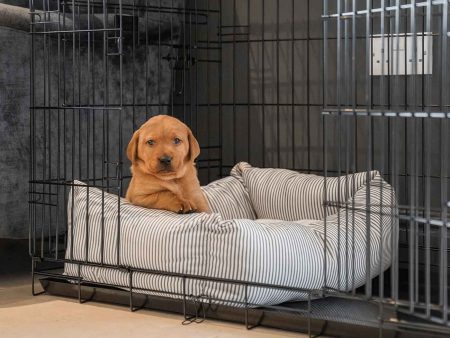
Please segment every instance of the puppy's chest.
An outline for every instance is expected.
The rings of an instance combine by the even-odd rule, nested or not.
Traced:
[[[135,186],[138,194],[141,195],[150,195],[159,193],[164,192],[170,192],[176,195],[180,195],[189,194],[189,192],[185,184],[184,184],[178,180],[164,181],[147,180],[144,182],[136,182]]]

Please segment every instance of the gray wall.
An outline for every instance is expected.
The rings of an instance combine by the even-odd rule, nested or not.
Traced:
[[[28,192],[29,160],[29,102],[30,98],[29,90],[30,86],[29,77],[29,35],[25,32],[12,30],[4,27],[0,27],[0,40],[3,46],[8,46],[8,48],[1,48],[0,57],[0,171],[0,238],[6,237],[19,238],[27,236],[28,222]]]
[[[53,180],[61,182],[79,179],[95,184],[94,178],[101,177],[103,145],[108,153],[107,162],[116,162],[120,160],[120,148],[123,154],[133,131],[149,117],[155,114],[168,112],[172,89],[172,78],[169,62],[158,58],[168,55],[170,48],[166,46],[157,47],[157,14],[148,15],[148,47],[141,41],[145,38],[143,13],[140,21],[137,47],[133,48],[131,35],[125,36],[123,47],[123,104],[128,106],[122,112],[122,124],[119,119],[118,110],[110,110],[105,112],[73,109],[33,109],[31,121],[33,125],[31,143],[34,157],[30,163],[30,65],[31,36],[26,32],[0,26],[0,40],[5,47],[0,50],[0,165],[2,178],[0,182],[0,238],[26,238],[28,234],[29,200],[42,204],[36,204],[35,215],[37,234],[43,227],[48,234],[53,233],[58,219],[65,219],[64,208],[49,206],[55,204],[64,205],[67,192],[53,185],[37,184],[32,187],[33,194],[28,195],[31,162],[32,166],[31,178],[35,180]],[[89,51],[86,37],[76,37],[75,63],[73,63],[71,34],[65,41],[59,40],[59,58],[56,34],[44,40],[43,35],[36,35],[34,41],[34,81],[31,87],[34,91],[33,106],[38,107],[52,107],[88,105],[103,105],[106,97],[109,104],[119,104],[120,93],[119,60],[118,56],[108,56],[108,87],[105,91],[102,34],[92,36],[98,43],[92,43]],[[164,45],[172,39],[175,44],[179,38],[180,19],[175,14],[170,25],[169,15],[161,14],[161,38]],[[114,177],[116,168],[114,164],[107,164],[107,175]],[[123,175],[129,175],[129,164],[127,159],[123,166]],[[115,52],[117,46],[111,44],[108,48],[108,53]],[[102,131],[105,125],[107,141],[103,142]],[[119,129],[122,133],[122,147],[119,147]],[[85,23],[80,20],[77,24],[81,28]]]

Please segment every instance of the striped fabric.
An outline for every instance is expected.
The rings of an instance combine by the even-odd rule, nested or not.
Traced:
[[[308,174],[301,174],[297,172],[284,169],[264,169],[251,167],[248,163],[242,162],[237,165],[235,169],[242,177],[243,183],[249,191],[251,202],[258,218],[288,220],[315,219],[324,219],[324,177]],[[327,201],[335,204],[345,201],[365,183],[367,174],[363,172],[350,175],[330,178],[326,179],[327,191]],[[337,206],[327,208],[327,215],[335,214],[338,210]],[[373,179],[377,172],[372,171],[369,178]]]
[[[395,197],[391,188],[376,171],[372,173],[369,182],[364,181],[365,175],[358,175],[355,193],[344,200],[353,208],[339,209],[333,215],[327,210],[326,227],[323,219],[312,217],[321,211],[308,212],[299,202],[285,200],[274,202],[265,218],[278,218],[278,220],[256,220],[249,201],[253,202],[258,189],[252,184],[272,185],[271,180],[287,177],[294,181],[293,172],[276,169],[258,169],[242,162],[233,169],[231,177],[220,180],[203,188],[214,214],[178,215],[170,212],[146,209],[132,205],[120,198],[120,231],[118,221],[118,197],[93,188],[89,189],[77,181],[69,200],[69,237],[66,258],[108,264],[204,276],[311,289],[319,289],[325,286],[345,291],[364,285],[366,278],[366,258],[371,262],[368,275],[372,278],[388,267],[391,261],[392,243],[396,243],[397,224],[395,218]],[[273,304],[305,299],[305,293],[248,286],[247,292],[242,285],[189,279],[183,284],[182,278],[134,272],[132,276],[133,291],[152,294],[176,297],[185,290],[187,295],[212,299],[212,302],[240,306],[246,301],[252,306]],[[129,284],[129,273],[124,270],[86,266],[79,268],[74,264],[66,263],[65,273],[72,276],[80,276],[85,280],[112,284],[126,288]],[[366,257],[366,233],[370,231],[370,257]],[[310,216],[303,219],[290,220],[295,213]],[[366,194],[370,192],[370,213],[367,213]],[[323,187],[323,179],[312,176],[317,185]],[[282,213],[287,218],[278,217],[277,209],[283,209]],[[304,182],[302,186],[318,190]],[[287,210],[287,205],[300,210]],[[338,196],[334,190],[329,196]],[[255,200],[264,201],[262,195]],[[257,217],[262,216],[255,207]],[[327,186],[337,189],[337,184]],[[119,253],[115,250],[119,242]],[[259,179],[266,176],[265,182]]]
[[[284,221],[280,220],[233,220],[221,222],[222,231],[210,239],[215,253],[209,266],[208,276],[242,279],[247,281],[313,289],[319,289],[325,286],[343,291],[347,291],[365,284],[366,276],[366,233],[368,225],[370,236],[370,269],[368,273],[371,279],[389,267],[393,250],[392,244],[397,242],[397,228],[395,198],[392,188],[375,172],[368,185],[362,185],[346,202],[354,206],[353,210],[342,209],[338,212],[327,217],[326,226],[327,235],[325,239],[325,220]],[[247,290],[249,299],[255,304],[276,304],[288,301],[305,299],[307,295],[290,291],[281,291],[251,287]],[[233,285],[219,285],[210,282],[206,293],[218,298],[242,301],[245,293],[244,287]],[[368,188],[370,193],[370,212],[367,216],[366,195]],[[324,269],[324,257],[326,257],[326,273]]]
[[[212,211],[221,215],[223,219],[256,219],[256,215],[253,209],[248,191],[245,188],[239,176],[232,176],[234,175],[215,181],[202,188],[208,201],[210,208]]]
[[[83,182],[74,181],[78,186],[73,187],[73,213],[72,209],[72,194],[69,194],[68,211],[68,232],[69,236],[66,254],[66,259],[125,266],[179,273],[205,274],[206,268],[204,257],[208,255],[205,245],[206,237],[204,227],[211,223],[216,225],[220,220],[220,215],[201,213],[180,215],[167,211],[148,209],[132,205],[124,199],[120,197],[120,226],[118,222],[118,197],[112,194],[104,193],[99,189],[83,187]],[[133,287],[177,293],[183,293],[183,280],[176,278],[138,273],[133,273]],[[126,271],[95,267],[83,266],[80,273],[85,280],[124,286],[129,286],[129,275]],[[78,267],[73,264],[65,264],[65,272],[69,275],[78,277]],[[198,282],[187,280],[188,293],[199,294]],[[119,243],[119,255],[117,251],[117,243]],[[88,249],[86,253],[86,242]]]

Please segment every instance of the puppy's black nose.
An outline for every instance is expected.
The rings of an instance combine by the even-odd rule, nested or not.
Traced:
[[[159,158],[160,163],[164,165],[166,165],[166,166],[171,164],[172,157],[168,156],[163,156]]]

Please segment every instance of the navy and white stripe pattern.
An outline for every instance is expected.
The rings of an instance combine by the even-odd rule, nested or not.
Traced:
[[[325,286],[345,291],[364,285],[366,278],[366,231],[370,229],[370,265],[369,276],[374,277],[389,266],[397,235],[396,202],[392,188],[375,172],[371,173],[369,182],[365,181],[366,173],[355,175],[355,192],[348,188],[346,202],[355,207],[350,209],[329,208],[337,211],[333,214],[327,209],[326,223],[320,215],[323,199],[318,210],[310,211],[302,202],[310,203],[305,195],[290,189],[292,199],[299,197],[301,201],[273,199],[280,189],[291,188],[296,178],[292,171],[277,169],[258,169],[241,162],[232,170],[232,176],[209,184],[204,190],[213,211],[223,213],[179,215],[170,212],[145,209],[121,200],[119,264],[124,266],[189,274],[308,289],[319,289]],[[73,224],[73,259],[101,262],[101,248],[103,247],[103,262],[117,265],[117,196],[104,193],[104,217],[102,217],[102,191],[90,187],[88,196],[87,187],[75,186],[74,191],[74,209],[71,215],[71,199],[69,203],[69,236]],[[248,286],[246,299],[243,285],[187,279],[185,286],[187,295],[223,300],[215,302],[238,306],[246,302],[252,305],[265,305],[305,299],[305,293]],[[133,276],[133,287],[136,292],[163,294],[157,292],[183,293],[183,279],[135,272]],[[124,287],[129,286],[129,274],[123,270],[93,267],[81,267],[80,274],[84,280],[109,283]],[[315,185],[310,182],[301,183],[311,194],[323,189],[323,177],[295,174],[303,180],[310,176]],[[66,264],[65,274],[78,276],[78,267],[74,264]],[[330,196],[338,196],[337,183],[328,185],[329,178],[326,185]],[[263,212],[251,205],[250,200],[268,208]],[[367,213],[366,192],[370,188],[370,213]],[[70,236],[65,258],[70,258],[72,242]],[[275,190],[271,193],[266,192],[268,185]],[[292,219],[294,215],[303,215],[303,218]],[[255,216],[271,219],[254,220]],[[271,200],[272,204],[264,202],[264,197]],[[86,215],[88,198],[90,210]],[[86,257],[86,240],[89,248]],[[326,256],[326,271],[323,269]],[[102,245],[102,223],[104,240]],[[154,292],[138,290],[144,288]]]
[[[257,218],[268,219],[293,220],[312,219],[320,220],[324,218],[324,210],[323,206],[324,198],[324,177],[310,174],[301,174],[294,171],[283,169],[264,169],[251,167],[249,164],[242,162],[237,165],[242,176],[244,185],[248,188],[251,201],[256,214]],[[338,177],[331,177],[326,179],[327,191],[326,201],[332,203],[344,202],[366,182],[366,172]],[[327,207],[327,215],[335,214],[338,210],[338,206],[332,207]],[[373,179],[376,172],[374,171],[370,173],[371,179]]]
[[[216,224],[220,221],[220,216],[216,214],[197,213],[186,215],[180,215],[167,211],[148,209],[132,205],[124,199],[120,198],[120,230],[119,261],[117,256],[118,212],[118,197],[112,194],[104,193],[103,198],[101,190],[93,188],[88,189],[82,186],[74,186],[73,223],[71,210],[72,208],[71,195],[69,192],[68,217],[68,230],[69,238],[66,253],[66,259],[71,259],[98,263],[102,263],[102,250],[104,264],[116,265],[186,274],[187,273],[204,275],[206,271],[206,234],[203,228],[211,223]],[[181,278],[153,275],[138,272],[133,274],[133,287],[177,293],[183,293],[183,282]],[[126,271],[97,267],[82,266],[80,273],[84,280],[114,284],[120,286],[129,286],[129,275]],[[196,294],[201,293],[199,281],[186,280],[186,288],[190,294]],[[78,266],[74,264],[65,264],[65,272],[69,275],[78,276]],[[72,225],[73,227],[73,250],[71,237]],[[88,251],[86,256],[86,241],[88,241]],[[88,202],[90,210],[86,216]],[[102,214],[102,203],[105,209]],[[75,184],[83,184],[75,180]]]
[[[264,216],[280,220],[233,220],[221,222],[221,231],[210,240],[215,250],[208,276],[239,279],[259,283],[263,283],[310,289],[319,289],[325,286],[347,292],[364,284],[366,279],[367,225],[370,238],[370,268],[368,272],[371,279],[389,267],[393,250],[392,244],[397,242],[396,200],[392,189],[376,171],[370,173],[370,182],[365,184],[366,173],[355,174],[355,193],[346,200],[342,198],[340,202],[349,204],[350,209],[327,208],[337,210],[333,215],[327,209],[326,229],[327,235],[325,239],[325,221],[311,219],[315,213],[320,213],[323,208],[323,201],[317,202],[316,209],[305,215],[311,218],[295,221],[289,221],[290,216],[308,209],[293,199],[301,194],[287,197],[280,191],[295,181],[295,174],[302,180],[307,176],[311,176],[316,186],[301,182],[323,197],[323,176],[320,180],[314,175],[304,175],[281,169],[265,169],[251,168],[247,163],[240,163],[238,167],[249,190],[252,201],[258,200],[271,199],[271,204],[267,203]],[[305,299],[307,295],[296,292],[251,287],[247,290],[249,302],[256,304],[275,304],[288,301]],[[244,287],[236,285],[220,285],[211,282],[206,292],[216,298],[243,301]],[[336,178],[327,178],[328,196],[338,202],[338,186]],[[370,193],[370,212],[367,213],[366,195],[368,188]],[[273,190],[270,194],[260,186],[270,186]],[[252,192],[265,192],[259,196],[252,196]],[[287,219],[280,217],[280,208]],[[323,267],[326,256],[326,273]],[[341,178],[341,183],[346,182],[346,178]],[[233,246],[232,242],[241,244]],[[251,185],[256,182],[257,188]],[[395,236],[393,242],[390,236]]]
[[[248,192],[238,177],[233,176],[229,176],[211,183],[203,188],[202,189],[208,201],[211,210],[216,213],[219,213],[223,219],[256,219],[256,215],[253,209]]]

